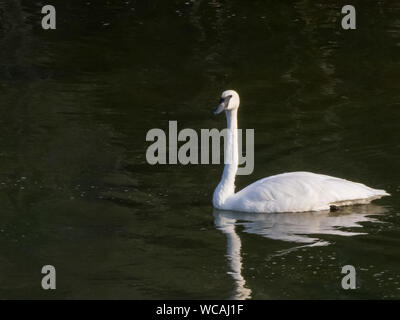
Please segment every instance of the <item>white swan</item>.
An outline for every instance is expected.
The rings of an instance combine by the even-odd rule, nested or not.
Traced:
[[[225,151],[226,161],[221,180],[214,192],[213,199],[213,205],[216,209],[249,212],[262,212],[266,213],[277,212],[299,212],[328,210],[333,207],[357,204],[366,204],[389,194],[384,190],[373,189],[365,185],[334,177],[306,172],[299,172],[285,173],[258,180],[235,194],[235,178],[238,166],[237,114],[240,102],[238,93],[233,90],[227,90],[222,93],[219,105],[214,114],[225,111],[227,122],[227,146]]]

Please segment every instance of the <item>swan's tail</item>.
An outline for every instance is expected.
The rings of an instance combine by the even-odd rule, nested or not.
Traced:
[[[366,198],[340,201],[335,202],[330,204],[330,206],[334,206],[336,207],[353,205],[360,204],[368,204],[375,200],[379,199],[386,196],[392,196],[384,190],[374,189],[371,190],[373,191],[372,195]]]
[[[391,196],[391,194],[390,194],[384,190],[382,189],[373,189],[375,195],[378,196],[379,196],[379,198],[386,196]]]

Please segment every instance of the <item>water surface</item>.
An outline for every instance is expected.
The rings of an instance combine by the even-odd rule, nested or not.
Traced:
[[[398,166],[400,162],[400,5],[395,1],[382,1],[373,5],[354,0],[357,11],[357,30],[345,31],[340,28],[341,1],[253,1],[249,3],[241,1],[52,1],[57,10],[57,31],[44,31],[40,27],[42,1],[5,0],[0,5],[0,298],[56,298],[155,299],[172,298],[217,299],[240,298],[265,299],[400,298],[400,183]],[[341,177],[386,190],[393,195],[371,205],[348,208],[339,212],[263,215],[240,214],[213,210],[210,198],[223,170],[221,165],[178,165],[150,166],[146,161],[146,132],[152,128],[168,129],[168,121],[177,120],[179,129],[224,128],[225,119],[211,116],[222,90],[234,88],[241,94],[239,128],[255,128],[255,169],[252,175],[239,177],[236,184],[239,189],[260,178],[287,171],[309,171]],[[50,263],[57,268],[57,289],[51,292],[40,289],[41,267]],[[349,263],[357,269],[357,290],[344,291],[341,287],[341,268]]]

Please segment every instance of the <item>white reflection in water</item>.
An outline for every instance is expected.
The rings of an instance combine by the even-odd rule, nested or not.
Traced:
[[[227,256],[230,266],[231,271],[230,273],[235,282],[236,288],[233,299],[247,299],[251,298],[252,290],[246,287],[246,282],[242,274],[241,239],[235,229],[236,226],[241,226],[246,233],[257,234],[268,239],[287,241],[302,244],[289,249],[277,252],[272,256],[283,255],[295,250],[309,246],[324,246],[329,245],[329,242],[321,239],[316,235],[324,235],[353,236],[365,234],[362,229],[362,222],[380,222],[372,216],[382,214],[387,211],[385,208],[377,205],[365,205],[363,206],[357,206],[341,208],[340,211],[332,213],[327,211],[321,212],[287,213],[266,214],[256,213],[246,213],[227,211],[223,211],[214,209],[214,222],[217,228],[223,232],[227,238]],[[346,228],[359,228],[360,232],[345,230]]]
[[[220,211],[214,208],[214,220],[216,227],[224,233],[227,237],[227,257],[230,264],[231,271],[230,273],[235,282],[236,286],[235,295],[231,298],[236,299],[243,300],[251,298],[251,290],[245,287],[246,283],[244,278],[241,273],[242,268],[241,245],[241,240],[239,236],[235,230],[235,226],[236,220],[231,218],[224,215],[225,213],[229,213],[229,211]]]

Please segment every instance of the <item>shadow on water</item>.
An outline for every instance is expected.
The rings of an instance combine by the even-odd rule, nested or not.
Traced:
[[[231,299],[251,299],[252,290],[246,286],[246,281],[242,274],[243,264],[242,253],[242,241],[235,227],[239,226],[243,228],[243,232],[251,234],[256,234],[269,239],[296,243],[294,247],[273,253],[266,258],[267,261],[273,257],[287,254],[301,248],[313,246],[326,246],[331,243],[322,239],[322,235],[326,235],[347,236],[348,237],[367,234],[363,229],[362,222],[370,222],[379,223],[380,221],[373,216],[384,214],[387,211],[383,206],[372,205],[366,205],[342,208],[339,213],[337,212],[333,213],[328,211],[318,212],[259,214],[218,210],[214,209],[213,213],[215,226],[227,236],[227,257],[230,267],[230,273],[235,283],[235,291]],[[349,228],[359,228],[358,232],[347,230]]]

